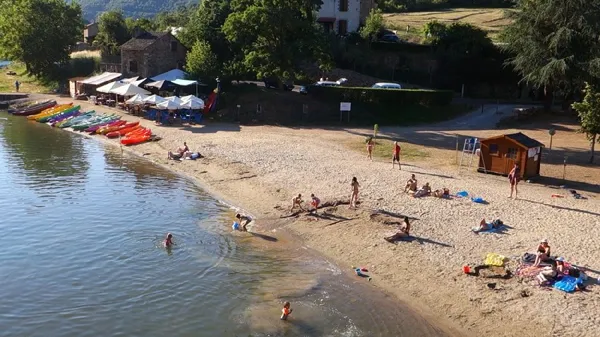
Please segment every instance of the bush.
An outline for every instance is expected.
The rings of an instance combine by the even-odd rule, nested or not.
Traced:
[[[429,45],[424,44],[408,43],[379,42],[374,42],[370,45],[373,50],[377,50],[391,52],[396,52],[419,53],[431,53],[433,48]]]
[[[408,106],[412,105],[435,106],[444,106],[450,104],[454,95],[452,91],[440,90],[422,90],[418,89],[414,90],[408,89],[397,90],[391,89],[380,89],[353,87],[329,87],[313,86],[309,88],[309,93],[320,99],[327,100],[332,100],[341,102],[364,103],[389,106]]]

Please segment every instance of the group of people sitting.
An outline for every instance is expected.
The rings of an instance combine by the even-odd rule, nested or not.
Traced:
[[[191,152],[186,142],[184,142],[184,146],[183,147],[178,149],[174,152],[170,151],[168,153],[168,159],[175,160],[182,160],[184,159],[195,160],[199,158],[203,158],[203,156],[199,153],[201,152]]]
[[[541,271],[536,278],[540,285],[545,285],[556,280],[564,275],[568,275],[577,278],[582,276],[583,271],[566,263],[565,259],[561,257],[552,258],[551,253],[551,249],[547,239],[540,240],[536,253],[536,258],[533,265],[535,267],[545,264],[546,265]],[[582,285],[577,283],[577,289],[581,289]]]
[[[292,198],[292,205],[290,211],[291,214],[294,210],[294,209],[298,208],[302,211],[305,211],[303,204],[304,202],[300,193],[296,197]],[[311,194],[311,199],[310,203],[311,209],[309,209],[310,212],[317,213],[318,208],[321,202],[319,198],[314,195],[316,194]]]
[[[438,189],[433,192],[432,189],[428,182],[420,188],[418,188],[417,181],[415,174],[412,174],[410,179],[407,182],[405,186],[404,192],[410,194],[414,197],[423,197],[432,195],[439,198],[446,198],[450,196],[449,189],[447,188]]]

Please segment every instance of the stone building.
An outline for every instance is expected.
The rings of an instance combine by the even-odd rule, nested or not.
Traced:
[[[99,26],[97,22],[92,23],[88,24],[84,27],[83,36],[83,42],[87,43],[88,45],[92,44],[99,31]]]
[[[169,32],[154,33],[148,32],[141,32],[136,35],[130,40],[121,46],[121,72],[124,77],[128,77],[139,76],[144,78],[148,78],[168,71],[174,69],[183,69],[185,62],[187,50],[180,41]]]

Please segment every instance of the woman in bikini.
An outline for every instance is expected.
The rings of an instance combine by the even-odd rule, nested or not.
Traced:
[[[513,192],[514,189],[515,196],[515,200],[517,197],[518,191],[517,187],[520,179],[520,167],[518,162],[514,164],[514,166],[508,176],[511,187],[511,191],[509,199],[510,198],[512,198]]]
[[[358,199],[359,188],[360,186],[358,182],[356,177],[353,177],[352,180],[351,185],[352,191],[350,203],[350,207],[348,208],[356,208],[356,204]]]
[[[372,152],[375,145],[375,143],[371,137],[367,140],[366,146],[367,146],[368,157],[372,162]]]
[[[406,237],[410,236],[410,230],[411,226],[408,217],[405,217],[402,225],[399,229],[399,231],[391,236],[385,237],[384,238],[387,242],[393,243],[396,241]]]
[[[538,246],[537,251],[536,258],[534,263],[533,266],[539,266],[541,263],[550,259],[551,250],[549,245],[547,239],[543,239]]]

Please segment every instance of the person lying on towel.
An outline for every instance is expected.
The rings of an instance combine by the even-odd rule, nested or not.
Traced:
[[[398,232],[390,236],[386,237],[383,238],[390,243],[394,243],[396,241],[410,236],[410,225],[409,218],[405,217],[403,221],[403,223],[400,227]]]
[[[503,225],[503,222],[499,219],[497,219],[493,221],[488,223],[485,219],[482,219],[478,227],[472,229],[474,232],[485,231],[493,229],[497,229]]]

